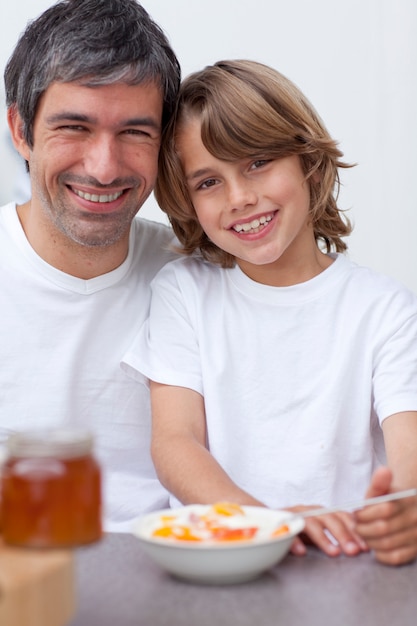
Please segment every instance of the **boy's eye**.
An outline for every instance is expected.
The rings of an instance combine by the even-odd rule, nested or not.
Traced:
[[[200,184],[198,188],[201,189],[206,189],[215,185],[216,183],[216,179],[212,178],[204,181]]]
[[[264,166],[270,162],[270,160],[266,159],[256,159],[252,164],[253,169],[257,169]]]

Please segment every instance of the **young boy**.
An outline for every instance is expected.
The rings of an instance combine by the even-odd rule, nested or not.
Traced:
[[[417,485],[417,298],[397,282],[350,262],[343,253],[351,226],[336,204],[342,155],[309,102],[291,81],[272,69],[251,61],[220,62],[187,78],[183,83],[176,113],[164,136],[156,194],[188,256],[163,268],[154,282],[150,319],[125,359],[125,366],[151,379],[153,419],[153,459],[161,482],[182,503],[223,500],[297,510],[316,505],[332,506]],[[395,564],[413,560],[417,553],[417,500],[412,499],[366,508],[354,515],[343,513],[309,519],[306,526],[307,537],[328,554],[354,554],[372,548],[380,561]],[[293,545],[293,552],[306,552],[300,539]]]

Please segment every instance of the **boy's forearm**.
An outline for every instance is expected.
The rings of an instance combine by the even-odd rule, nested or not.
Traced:
[[[393,473],[393,486],[397,489],[403,489],[413,487],[417,487],[417,412],[405,412],[392,415],[383,422],[383,428],[385,444],[386,448],[388,465]]]
[[[262,503],[240,488],[234,483],[206,448],[196,441],[189,438],[179,437],[167,441],[160,441],[152,446],[152,453],[156,469],[160,480],[167,490],[184,504],[210,504],[220,501],[226,501],[249,505],[262,505]]]

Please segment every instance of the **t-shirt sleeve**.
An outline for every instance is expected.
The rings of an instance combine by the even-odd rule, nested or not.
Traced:
[[[373,377],[374,401],[375,410],[379,418],[380,423],[387,417],[395,413],[406,411],[417,411],[417,301],[414,295],[406,290],[396,292],[386,307],[384,312],[385,320],[381,321],[380,332],[380,338],[376,348]]]
[[[161,270],[151,284],[152,295],[149,315],[130,347],[122,359],[121,366],[126,373],[145,385],[151,380],[164,384],[189,388],[199,393],[203,394],[200,359],[198,343],[190,314],[190,306],[187,306],[187,296],[183,292],[178,282],[173,263],[170,263]]]

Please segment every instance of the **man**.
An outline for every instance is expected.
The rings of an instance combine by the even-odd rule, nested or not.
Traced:
[[[22,205],[9,204],[0,209],[1,300],[0,433],[30,428],[75,425],[87,428],[95,434],[96,450],[104,471],[105,527],[109,530],[127,529],[132,518],[144,511],[164,505],[166,495],[155,476],[149,453],[150,425],[148,391],[123,373],[118,363],[148,312],[149,284],[156,271],[174,255],[170,249],[172,234],[167,226],[135,218],[138,211],[154,187],[161,133],[173,110],[180,79],[180,66],[163,32],[135,0],[63,0],[47,10],[24,31],[6,67],[5,80],[9,125],[14,145],[27,164],[31,182],[32,200]]]

